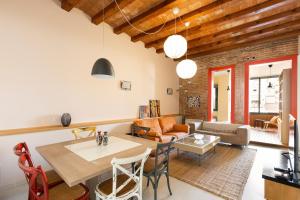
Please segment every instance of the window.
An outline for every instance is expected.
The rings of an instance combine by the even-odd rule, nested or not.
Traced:
[[[275,77],[270,77],[256,78],[250,79],[249,85],[250,111],[250,112],[255,113],[279,113],[279,77],[277,76]],[[272,87],[272,88],[267,87],[271,81]]]

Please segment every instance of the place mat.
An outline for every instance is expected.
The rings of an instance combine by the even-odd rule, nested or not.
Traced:
[[[99,146],[97,145],[95,140],[88,141],[75,144],[73,144],[65,146],[65,148],[66,148],[79,156],[84,159],[88,161],[93,161],[100,158],[104,157],[124,151],[142,145],[139,143],[134,142],[124,139],[119,138],[117,137],[111,136],[110,135],[108,144],[105,146],[103,145]]]

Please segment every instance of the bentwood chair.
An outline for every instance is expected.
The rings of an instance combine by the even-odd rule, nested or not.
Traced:
[[[19,158],[19,167],[24,173],[29,186],[29,192],[28,199],[31,200],[72,200],[89,200],[89,192],[87,187],[82,184],[75,186],[71,188],[67,186],[64,182],[57,185],[50,187],[48,183],[48,179],[46,175],[41,166],[34,167],[30,166],[30,155],[27,153],[22,153]]]
[[[72,132],[75,138],[75,140],[80,139],[87,137],[91,137],[95,136],[96,132],[96,127],[85,127],[81,128],[76,128],[72,130]],[[84,137],[82,134],[82,133],[86,132],[88,133],[88,135]]]
[[[138,200],[142,200],[142,184],[143,172],[144,164],[148,157],[151,152],[151,148],[147,148],[147,150],[142,154],[132,157],[125,158],[121,159],[113,158],[111,162],[113,169],[113,178],[105,181],[101,183],[96,186],[96,192],[95,190],[97,200],[126,200],[133,197],[137,197]],[[131,165],[129,164],[133,164],[136,170],[132,172],[132,171],[127,169],[126,166]],[[123,173],[121,174],[117,172]]]
[[[169,174],[169,154],[172,148],[171,147],[175,140],[175,137],[172,137],[171,141],[167,143],[161,143],[157,144],[157,146],[156,151],[154,156],[150,156],[146,162],[144,168],[144,176],[147,177],[147,188],[149,185],[149,181],[152,184],[154,192],[154,200],[157,200],[157,190],[159,182],[160,179],[162,175],[166,176],[168,188],[170,195],[172,195],[172,192],[170,187]]]
[[[20,143],[19,142],[16,146],[15,144],[14,150],[15,156],[16,154],[19,158],[22,154],[26,153],[28,154],[28,158],[27,160],[29,167],[33,167],[34,166],[29,149],[26,143],[24,142]],[[49,186],[58,185],[56,184],[62,183],[64,182],[58,174],[53,170],[50,170],[45,172],[47,177],[48,177],[48,182]]]

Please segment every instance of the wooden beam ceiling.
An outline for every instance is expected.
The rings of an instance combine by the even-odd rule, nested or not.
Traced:
[[[68,12],[69,12],[81,1],[79,0],[62,0],[61,3],[61,8],[67,11]]]
[[[247,8],[219,18],[199,24],[199,25],[189,28],[188,32],[189,38],[193,37],[193,35],[197,34],[201,34],[202,31],[206,29],[211,29],[218,30],[219,26],[231,27],[230,26],[230,24],[235,25],[236,23],[236,19],[241,19],[241,23],[245,23],[249,17],[249,14],[251,17],[251,12],[253,17],[257,19],[258,11],[259,11],[263,10],[265,12],[269,11],[264,9],[266,9],[270,8],[269,7],[283,2],[283,3],[287,0],[270,0],[259,4],[255,4]],[[159,39],[150,41],[149,43],[146,43],[147,48],[156,46],[155,47],[159,46],[161,47],[168,36],[166,36]],[[185,36],[186,32],[184,28],[179,32],[177,34]]]
[[[296,8],[298,9],[294,9],[281,13],[268,17],[262,19],[237,26],[218,33],[214,33],[213,35],[209,35],[204,37],[197,38],[192,40],[189,40],[189,51],[193,48],[208,44],[222,41],[222,40],[234,37],[253,32],[257,32],[262,31],[266,28],[271,27],[278,27],[285,23],[289,24],[300,18],[300,8]],[[156,52],[159,53],[163,53],[163,48],[161,47],[162,48],[157,48]]]
[[[108,18],[109,17],[114,15],[119,12],[118,8],[115,3],[114,0],[112,0],[112,2],[106,7],[97,13],[96,15],[92,17],[92,22],[97,25],[103,22],[103,11],[104,13],[104,19]],[[130,0],[117,0],[117,2],[119,5],[120,9],[123,9],[131,3],[134,1]]]
[[[256,38],[244,42],[233,44],[232,45],[219,48],[217,48],[205,51],[200,51],[197,53],[188,55],[188,58],[192,59],[198,57],[222,52],[243,47],[245,47],[260,43],[262,42],[273,41],[277,39],[281,39],[298,36],[300,33],[300,29],[296,29],[298,30],[294,30],[287,32],[285,29],[284,33],[285,34],[281,33],[270,35],[265,36],[258,39]],[[180,59],[176,60],[179,61]]]
[[[143,21],[148,20],[162,13],[170,11],[174,7],[176,7],[176,0],[167,0],[163,2],[152,8],[141,14],[130,20],[130,23],[134,25],[134,26],[138,26],[141,23],[143,23]],[[128,31],[129,28],[130,30],[130,25],[126,22],[113,29],[116,34],[119,34],[123,32]],[[159,28],[162,26],[160,25],[158,28]]]
[[[189,43],[188,57],[192,58],[213,53],[225,51],[259,42],[268,41],[272,39],[279,39],[283,37],[291,37],[300,33],[300,0],[196,0],[117,0],[119,6],[133,25],[144,32],[140,32],[130,26],[123,18],[119,10],[114,1],[110,0],[61,0],[61,7],[65,10],[69,12],[75,7],[80,9],[91,17],[91,21],[97,25],[103,22],[102,15],[103,11],[105,22],[111,25],[116,34],[124,33],[128,34],[133,42],[140,41],[144,42],[146,48],[154,47],[157,53],[163,53],[163,44],[167,37],[174,34],[175,17],[171,10],[175,7],[180,8],[182,12],[178,13],[181,19],[177,18],[177,34],[186,36],[186,28],[183,23],[189,21],[191,24],[188,30],[188,35],[186,38]],[[155,34],[146,34],[145,32],[158,32]]]
[[[219,6],[220,6],[225,3],[232,1],[233,0],[218,0],[220,1],[215,1],[209,4],[199,8],[193,11],[182,16],[180,16],[182,21],[189,21],[191,22],[198,16],[205,11],[212,10]],[[133,42],[136,42],[143,39],[143,38],[147,36],[145,33],[140,33],[140,34],[133,36],[132,39]],[[176,21],[174,18],[173,20],[166,22],[164,29],[174,29],[174,26]],[[159,25],[154,27],[146,31],[151,32],[155,32],[159,30],[163,24],[161,24]],[[178,18],[177,20],[179,20]]]

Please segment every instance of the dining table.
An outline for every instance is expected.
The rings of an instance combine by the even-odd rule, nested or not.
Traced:
[[[80,183],[85,183],[90,191],[90,199],[95,199],[95,189],[96,185],[108,176],[112,176],[111,172],[112,170],[111,160],[114,158],[122,158],[135,156],[144,152],[147,148],[156,149],[157,143],[158,142],[122,133],[114,133],[109,135],[108,145],[97,145],[95,137],[92,137],[68,141],[36,147],[37,152],[45,159],[65,182],[70,187],[74,186]],[[106,177],[102,177],[105,175],[106,173]]]

